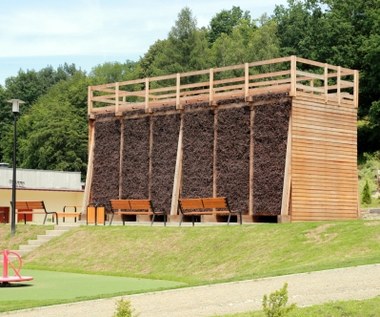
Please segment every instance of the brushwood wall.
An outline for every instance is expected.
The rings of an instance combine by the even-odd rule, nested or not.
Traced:
[[[201,197],[224,196],[228,198],[232,210],[241,210],[247,216],[280,216],[282,196],[291,100],[286,94],[270,94],[260,96],[250,103],[240,100],[226,100],[214,107],[204,103],[185,106],[183,110],[161,109],[147,114],[141,111],[128,111],[119,116],[112,114],[97,115],[95,119],[94,158],[89,202],[105,204],[109,209],[109,200],[116,198],[151,198],[155,209],[170,212],[173,217],[177,212],[173,198],[175,194],[174,179],[179,179],[178,197]]]

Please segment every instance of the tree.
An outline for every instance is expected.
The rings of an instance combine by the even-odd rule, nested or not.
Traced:
[[[231,10],[223,10],[215,15],[210,22],[208,39],[211,46],[222,34],[231,35],[233,30],[241,21],[241,20],[245,20],[246,22],[251,23],[251,17],[249,11],[244,11],[239,7],[233,6]]]
[[[136,69],[137,63],[129,60],[124,63],[116,62],[107,62],[93,67],[89,75],[92,80],[93,85],[100,84],[117,82],[126,81],[132,79],[137,76]]]
[[[68,80],[59,82],[54,86],[20,117],[18,124],[18,141],[19,145],[18,162],[18,166],[25,168],[40,169],[74,171],[81,171],[84,176],[87,162],[87,132],[86,111],[87,89],[89,83],[84,73],[77,72],[73,77]],[[8,132],[5,142],[2,143],[2,149],[6,160],[10,161],[12,153],[12,134]]]

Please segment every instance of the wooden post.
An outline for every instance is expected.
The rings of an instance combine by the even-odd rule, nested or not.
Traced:
[[[359,72],[358,70],[354,70],[354,87],[353,91],[354,99],[354,104],[356,108],[358,108],[359,100]]]
[[[91,119],[89,121],[89,134],[88,155],[88,163],[86,177],[85,188],[82,206],[82,213],[85,214],[87,213],[87,207],[90,201],[90,195],[92,183],[93,167],[94,159],[95,137],[95,120]]]
[[[177,155],[176,162],[174,178],[173,187],[172,199],[171,206],[170,215],[175,215],[177,214],[178,206],[178,200],[180,195],[180,191],[182,179],[182,173],[183,145],[183,127],[184,123],[183,122],[184,120],[183,113],[181,113],[180,125],[180,129],[178,139]]]
[[[214,104],[214,93],[213,88],[214,76],[213,69],[212,67],[209,71],[209,104],[212,105]]]
[[[153,127],[154,129],[153,122],[153,117],[151,114],[149,117],[150,121],[149,122],[149,157],[148,176],[148,196],[150,200],[151,198],[152,181],[153,173],[153,148],[153,141],[154,143],[153,136]]]
[[[337,92],[338,104],[341,105],[341,66],[338,66],[337,75]]]
[[[176,84],[176,109],[181,109],[180,100],[180,73],[177,73]]]
[[[217,197],[217,144],[218,130],[217,132],[218,124],[218,111],[216,108],[213,113],[214,115],[214,120],[213,127],[214,131],[213,150],[213,186],[212,190],[213,194],[213,197]]]
[[[254,208],[253,207],[254,201],[253,197],[254,189],[254,128],[255,110],[254,106],[251,106],[250,111],[250,147],[249,152],[250,150],[249,159],[249,211],[248,209],[249,215],[253,215]]]
[[[294,97],[296,96],[296,92],[297,70],[296,68],[297,60],[295,55],[292,55],[291,58],[291,83],[290,96]]]
[[[145,112],[148,113],[150,112],[149,105],[149,78],[145,78]]]
[[[115,84],[115,114],[116,116],[120,116],[119,109],[119,82],[118,82],[116,83]]]
[[[289,214],[290,197],[291,191],[291,164],[292,154],[291,156],[292,150],[291,151],[292,145],[292,111],[290,111],[289,122],[287,141],[286,156],[285,166],[284,173],[283,189],[282,196],[281,217],[285,218],[290,215]]]
[[[247,100],[249,96],[249,64],[247,63],[244,64],[245,72],[245,80],[244,91],[245,99],[247,102]]]
[[[88,116],[92,118],[93,100],[92,102],[93,95],[93,91],[91,86],[89,86],[88,89]]]
[[[328,101],[328,65],[326,62],[324,65],[324,85],[325,103],[329,102]]]
[[[123,172],[122,174],[123,162],[124,144],[124,130],[125,120],[120,119],[120,141],[119,160],[119,199],[123,198],[122,197],[123,179]]]

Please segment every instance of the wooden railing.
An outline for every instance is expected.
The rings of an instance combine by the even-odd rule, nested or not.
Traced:
[[[218,100],[224,99],[243,98],[247,101],[252,101],[255,95],[278,92],[288,92],[290,96],[304,95],[345,106],[358,107],[358,84],[359,78],[358,71],[305,59],[294,56],[286,57],[231,66],[169,75],[107,84],[88,87],[88,112],[90,116],[98,113],[113,112],[117,115],[121,115],[125,111],[141,109],[148,113],[157,107],[172,106],[183,110],[184,105],[197,102],[206,102],[211,106],[216,105]]]

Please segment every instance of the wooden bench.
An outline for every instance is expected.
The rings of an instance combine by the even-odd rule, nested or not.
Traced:
[[[57,216],[57,217],[61,217],[63,218],[63,222],[65,222],[67,216],[68,217],[72,217],[74,218],[74,222],[77,222],[77,218],[79,220],[81,220],[81,213],[77,211],[77,206],[65,205],[62,212],[56,212]],[[67,210],[71,210],[70,212]]]
[[[232,215],[240,215],[240,224],[242,224],[242,213],[239,211],[232,211],[229,206],[228,201],[226,197],[217,197],[213,198],[183,198],[179,199],[179,209],[181,213],[181,219],[179,225],[181,226],[184,216],[192,216],[192,225],[194,226],[194,216],[211,215],[221,215],[228,216],[227,224],[229,225],[230,221]]]
[[[27,220],[27,215],[39,214],[43,214],[45,215],[43,223],[44,225],[46,221],[48,216],[51,215],[52,217],[52,221],[54,221],[54,216],[56,220],[56,224],[58,225],[58,216],[57,212],[48,212],[45,206],[44,201],[16,201],[15,206],[15,210],[16,208],[18,215],[23,215],[25,225]],[[11,204],[12,206],[12,201]]]
[[[111,210],[112,215],[110,221],[111,226],[115,214],[116,215],[122,215],[120,216],[129,215],[145,215],[152,216],[151,225],[153,225],[156,215],[164,215],[164,224],[166,227],[167,217],[166,212],[158,212],[154,210],[151,200],[147,199],[114,199],[110,200]],[[125,219],[126,218],[122,217],[123,225],[125,225]]]

